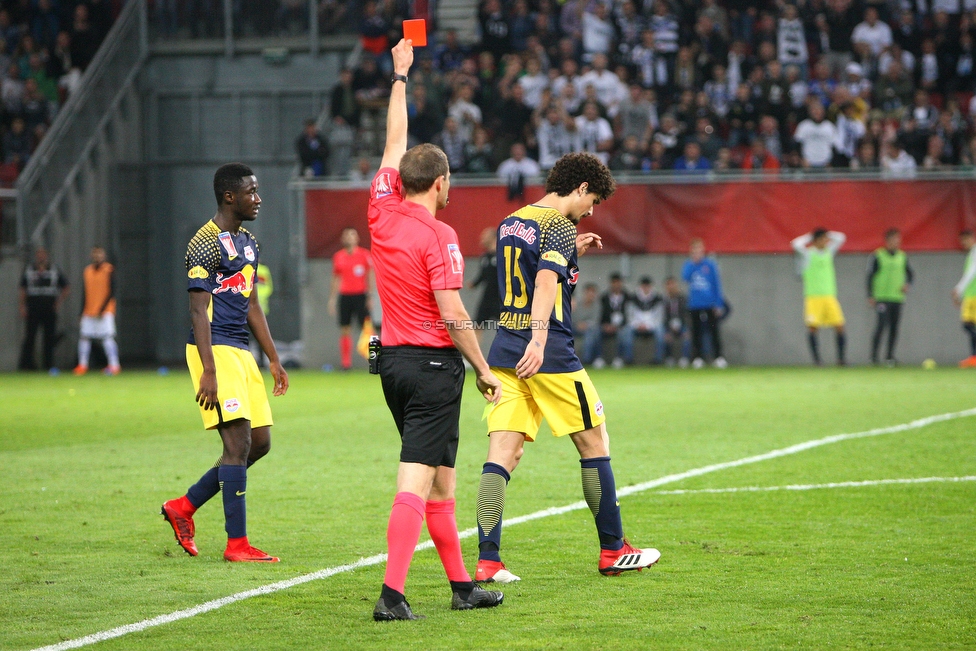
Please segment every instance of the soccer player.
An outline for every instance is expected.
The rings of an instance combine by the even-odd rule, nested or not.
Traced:
[[[288,388],[288,376],[281,364],[254,287],[259,253],[258,242],[241,224],[256,220],[261,205],[257,180],[250,168],[237,162],[218,167],[213,183],[218,209],[212,220],[200,228],[187,247],[186,266],[192,327],[185,356],[206,430],[217,429],[223,444],[222,456],[183,497],[164,502],[161,512],[173,529],[177,541],[190,556],[196,556],[194,512],[221,491],[228,541],[223,557],[230,562],[275,562],[279,560],[250,545],[246,533],[246,495],[247,469],[270,451],[272,416],[262,376],[249,349],[248,326],[267,356],[274,381],[273,395],[283,396]]]
[[[961,317],[963,328],[970,337],[970,345],[971,355],[960,362],[959,366],[963,368],[976,367],[976,238],[972,230],[965,230],[960,233],[960,246],[968,252],[964,274],[952,291],[952,295],[956,305],[961,307]]]
[[[500,312],[500,307],[498,295],[498,283],[496,245],[494,229],[486,227],[480,235],[480,242],[485,252],[481,257],[478,277],[468,285],[468,289],[474,289],[480,285],[484,285],[483,293],[478,305],[475,320],[478,327],[475,331],[480,345],[485,328],[491,327],[498,319]]]
[[[593,213],[593,205],[612,196],[616,186],[608,168],[590,153],[572,153],[559,158],[546,178],[546,196],[506,217],[498,228],[498,269],[502,311],[498,331],[489,353],[489,365],[502,382],[502,398],[488,415],[489,447],[481,478],[478,497],[479,557],[476,573],[477,581],[505,583],[520,580],[500,561],[500,547],[506,486],[522,455],[525,442],[535,441],[543,416],[556,436],[569,436],[579,451],[584,495],[595,519],[601,548],[597,569],[606,576],[644,568],[656,563],[661,554],[655,549],[634,549],[624,537],[610,457],[603,404],[575,352],[571,313],[572,295],[579,277],[577,258],[592,246],[602,247],[602,239],[594,233],[577,234],[579,220]]]
[[[328,305],[330,315],[336,315],[338,302],[339,325],[341,329],[340,341],[341,369],[347,370],[351,369],[353,344],[351,333],[351,325],[354,317],[360,329],[369,317],[371,308],[369,295],[370,289],[370,273],[372,265],[369,252],[365,248],[359,247],[359,235],[355,228],[348,227],[342,230],[341,239],[343,247],[333,257],[333,277]]]
[[[799,236],[791,241],[791,245],[801,257],[800,268],[803,278],[805,302],[805,322],[808,328],[809,347],[816,366],[823,364],[819,353],[818,330],[824,327],[833,327],[836,332],[838,366],[846,365],[845,353],[846,341],[844,315],[838,300],[834,261],[835,255],[847,239],[843,233],[818,228],[810,233]]]
[[[913,281],[913,271],[907,259],[905,252],[900,249],[902,235],[898,229],[892,228],[885,233],[885,246],[876,250],[869,260],[867,283],[869,305],[876,310],[878,318],[872,341],[871,362],[876,365],[879,361],[878,354],[883,333],[886,328],[888,333],[886,364],[893,367],[896,363],[894,352],[902,307],[907,292]]]
[[[115,320],[116,302],[114,294],[114,266],[107,262],[105,250],[100,247],[94,247],[91,252],[92,263],[85,267],[83,274],[83,308],[80,324],[80,335],[78,345],[78,364],[74,370],[74,375],[84,375],[88,370],[92,339],[98,339],[101,343],[109,364],[104,371],[107,375],[117,375],[121,370],[119,362],[118,346],[115,340],[116,330]]]
[[[502,603],[504,595],[476,586],[464,566],[455,517],[455,462],[458,444],[460,405],[465,373],[462,354],[476,372],[478,389],[490,402],[499,400],[501,386],[483,357],[458,291],[463,285],[463,260],[454,229],[435,218],[437,211],[447,206],[451,175],[446,154],[434,145],[422,144],[407,151],[406,75],[414,59],[411,42],[403,39],[392,49],[394,72],[387,122],[387,140],[381,164],[370,188],[368,219],[379,295],[384,308],[381,351],[377,359],[384,395],[401,437],[401,449],[396,491],[387,529],[388,557],[383,586],[372,616],[377,621],[418,620],[404,597],[405,582],[424,519],[453,591],[451,607],[458,610],[493,607]]]

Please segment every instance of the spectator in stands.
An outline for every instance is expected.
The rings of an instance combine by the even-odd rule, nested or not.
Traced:
[[[617,134],[623,140],[631,136],[636,138],[642,147],[646,147],[658,123],[657,107],[652,100],[654,91],[644,91],[639,84],[631,84],[629,91],[629,96],[621,104],[615,120]]]
[[[549,85],[549,80],[546,74],[542,71],[541,62],[537,57],[532,57],[527,60],[525,74],[517,80],[523,91],[524,103],[529,107],[534,110],[540,107],[542,99],[542,93]]]
[[[466,140],[470,140],[475,127],[482,125],[482,109],[472,102],[474,93],[471,85],[463,84],[456,88],[453,98],[448,109],[448,115],[456,120],[460,131]],[[488,0],[493,3],[498,0]]]
[[[748,84],[742,83],[737,87],[735,98],[731,103],[727,117],[729,128],[728,145],[734,147],[747,144],[751,138],[752,133],[756,127],[757,120],[759,116],[757,107]]]
[[[646,28],[641,34],[640,44],[635,46],[630,52],[630,63],[636,67],[638,80],[644,88],[652,88],[660,92],[665,90],[669,83],[668,60],[658,52],[654,40],[654,32]]]
[[[602,2],[596,2],[585,7],[581,18],[583,59],[587,61],[595,61],[595,55],[602,55],[606,56],[609,52],[616,35],[614,27],[610,19],[608,6]]]
[[[723,355],[719,327],[719,323],[727,308],[717,262],[712,258],[706,257],[704,243],[699,237],[691,241],[689,259],[685,261],[682,270],[682,277],[689,287],[688,307],[691,321],[693,367],[697,369],[704,367],[704,341],[706,335],[710,336],[714,367],[723,369],[728,365]]]
[[[917,171],[917,163],[915,159],[904,150],[903,138],[896,138],[887,144],[887,148],[881,159],[881,167],[886,176],[894,178],[914,178]]]
[[[608,165],[611,170],[618,171],[638,171],[642,169],[644,158],[643,154],[644,150],[636,136],[630,135],[625,138],[622,147],[617,150],[611,158]]]
[[[495,60],[499,60],[502,56],[510,51],[509,23],[503,11],[500,0],[484,0],[479,11],[479,20],[481,31],[481,46],[494,55]]]
[[[856,170],[867,171],[875,171],[879,169],[879,163],[877,159],[875,143],[870,140],[863,140],[859,145],[856,159],[851,161],[851,168]]]
[[[23,107],[24,89],[24,84],[20,76],[20,71],[19,67],[16,63],[12,63],[8,66],[7,73],[0,84],[0,97],[7,113],[11,115],[17,115],[21,113]]]
[[[793,4],[786,4],[782,10],[782,15],[778,21],[778,38],[777,49],[779,62],[784,66],[795,65],[802,70],[806,69],[809,57],[804,26],[800,19],[797,7]]]
[[[833,167],[849,167],[851,162],[855,157],[858,143],[866,135],[866,125],[855,116],[855,105],[851,100],[841,104],[839,108],[840,111],[836,119],[836,126],[838,138],[835,144],[835,156],[833,162]],[[837,91],[843,90],[846,94],[846,89],[841,88]]]
[[[601,306],[599,299],[598,286],[594,283],[587,283],[584,287],[581,301],[574,298],[574,304],[572,309],[574,337],[579,347],[581,343],[581,362],[588,365],[598,356],[601,339],[601,328],[600,324]]]
[[[466,167],[465,151],[469,141],[464,139],[460,131],[457,121],[451,117],[447,117],[444,122],[444,129],[434,137],[432,142],[443,150],[447,156],[450,169],[455,170],[462,170]]]
[[[310,118],[305,121],[304,131],[296,141],[296,147],[303,176],[309,177],[325,175],[327,162],[329,154],[327,141],[319,134],[315,118]]]
[[[536,138],[538,145],[540,167],[545,170],[551,169],[557,160],[566,154],[580,150],[580,143],[575,121],[559,104],[552,104],[546,112],[546,116],[537,129]]]
[[[701,147],[696,141],[689,141],[684,146],[684,154],[675,161],[673,169],[679,172],[704,172],[712,169],[712,165],[710,161],[702,156]]]
[[[901,117],[903,112],[912,102],[914,87],[912,80],[904,71],[902,64],[898,61],[892,61],[886,73],[879,78],[874,88],[874,99],[873,106],[891,117]]]
[[[353,146],[355,139],[355,133],[351,126],[347,124],[342,116],[334,116],[332,120],[332,124],[328,134],[328,149],[330,153],[327,168],[332,176],[344,176],[350,172],[350,162],[353,155]]]
[[[484,128],[479,126],[475,128],[473,141],[466,146],[465,153],[466,167],[464,171],[474,174],[488,174],[493,170],[494,150],[487,132]]]
[[[353,81],[353,70],[344,67],[340,72],[339,83],[332,89],[330,106],[332,117],[339,116],[354,129],[358,129],[360,124],[360,107],[357,101]]]
[[[621,274],[613,273],[610,277],[610,287],[601,297],[600,324],[601,338],[614,338],[616,343],[616,354],[612,361],[611,366],[615,369],[619,369],[633,361],[633,331],[629,321],[631,308],[633,301],[633,296],[625,289]],[[602,351],[597,350],[597,355],[593,361],[593,366],[598,369],[606,366],[606,362],[602,356]]]
[[[695,123],[695,131],[686,142],[694,142],[698,144],[701,152],[701,156],[709,161],[715,161],[718,155],[719,150],[723,148],[723,143],[716,133],[713,125],[711,121],[708,117],[698,117]]]
[[[766,149],[764,139],[756,137],[752,142],[750,146],[750,151],[743,157],[741,168],[745,170],[779,171],[780,167],[780,161]]]
[[[781,159],[784,151],[783,144],[783,140],[779,126],[775,118],[771,116],[763,116],[760,120],[758,132],[755,139],[761,139],[764,144],[765,150],[776,159]]]
[[[25,121],[27,130],[33,132],[36,126],[47,124],[52,116],[51,108],[48,101],[41,93],[35,80],[29,77],[25,82],[24,87],[24,97],[22,115]]]
[[[939,118],[939,114],[937,109],[931,105],[929,95],[927,91],[921,88],[915,91],[914,98],[914,102],[910,115],[916,121],[918,129],[927,131],[934,128]]]
[[[449,29],[444,32],[444,41],[435,48],[434,60],[438,69],[444,72],[454,71],[460,69],[462,64],[469,54],[468,48],[461,44],[457,35],[457,31],[453,29]]]
[[[445,117],[437,104],[428,100],[426,86],[418,84],[413,87],[408,105],[408,131],[411,141],[415,144],[430,142],[443,128]],[[457,123],[457,118],[452,118]]]
[[[75,7],[71,32],[71,58],[74,64],[84,72],[94,57],[100,43],[100,37],[93,27],[89,19],[88,4],[79,4]]]
[[[538,162],[526,156],[526,148],[524,144],[518,142],[510,146],[510,152],[511,156],[500,164],[495,175],[506,182],[508,189],[508,197],[510,201],[523,196],[526,180],[538,176],[541,171]]]
[[[654,337],[655,345],[654,363],[660,363],[664,355],[664,314],[665,304],[661,295],[654,286],[653,279],[649,276],[643,276],[640,281],[638,288],[634,293],[631,316],[631,324],[635,337],[642,338]]]
[[[893,35],[890,26],[879,19],[878,9],[869,5],[864,12],[864,21],[855,26],[851,36],[852,44],[865,43],[869,46],[872,56],[877,57],[886,48],[893,44]]]
[[[838,139],[838,134],[836,126],[825,119],[825,109],[819,101],[811,100],[809,104],[809,113],[810,117],[800,122],[794,134],[794,139],[799,145],[804,167],[816,169],[829,167],[833,156],[833,148]]]
[[[58,102],[59,98],[57,81],[49,76],[40,53],[32,53],[29,58],[29,66],[28,77],[34,80],[40,93],[51,103],[56,106]]]
[[[673,169],[673,160],[668,154],[667,150],[664,145],[660,140],[652,140],[647,158],[643,159],[641,169],[644,171],[666,171]]]
[[[948,160],[944,159],[944,144],[941,137],[933,134],[929,137],[926,155],[923,160],[922,168],[926,170],[936,170],[948,168],[950,165]]]
[[[653,4],[653,15],[650,20],[649,26],[654,35],[654,44],[657,52],[665,59],[670,79],[674,79],[674,69],[680,40],[679,23],[676,17],[671,11],[670,3],[666,0],[662,0]]]
[[[580,140],[580,150],[595,154],[605,165],[609,160],[609,154],[613,146],[613,131],[608,121],[599,115],[597,103],[593,101],[589,101],[584,104],[582,114],[575,119],[575,124]]]
[[[534,30],[535,22],[529,11],[528,3],[524,0],[515,0],[511,4],[511,15],[509,19],[509,38],[510,50],[517,53],[524,53],[528,48],[528,41]]]
[[[349,172],[349,180],[354,183],[364,183],[369,184],[375,175],[375,171],[372,169],[372,165],[367,157],[361,157],[357,162],[356,167]]]
[[[594,54],[591,70],[582,76],[581,86],[584,90],[588,86],[592,86],[596,92],[596,98],[606,110],[608,117],[612,118],[616,116],[620,102],[624,100],[628,94],[627,87],[615,73],[607,69],[608,57],[602,53]]]
[[[55,47],[56,40],[60,30],[60,20],[56,11],[52,5],[52,0],[37,0],[31,21],[31,33],[36,42],[42,47],[50,51]]]
[[[676,361],[681,368],[686,368],[689,364],[690,347],[689,326],[689,314],[687,308],[687,299],[681,291],[676,278],[670,275],[665,281],[664,311],[663,318],[665,323],[664,342],[665,363],[670,367],[674,366]]]

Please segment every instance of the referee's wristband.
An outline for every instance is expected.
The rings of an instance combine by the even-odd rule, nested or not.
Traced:
[[[394,73],[391,79],[391,84],[400,81],[404,82],[406,84],[409,78],[405,75]]]

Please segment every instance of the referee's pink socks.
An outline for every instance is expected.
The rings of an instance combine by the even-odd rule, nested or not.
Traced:
[[[396,494],[391,511],[387,532],[388,558],[384,581],[385,586],[403,595],[405,582],[414,551],[419,539],[425,512],[425,501],[416,494],[404,491]]]
[[[439,501],[427,501],[426,506],[427,527],[443,565],[449,581],[454,582],[470,582],[471,580],[463,561],[455,517],[455,499]]]
[[[340,344],[341,364],[343,369],[347,369],[351,367],[352,363],[352,339],[350,335],[342,335],[340,338]]]

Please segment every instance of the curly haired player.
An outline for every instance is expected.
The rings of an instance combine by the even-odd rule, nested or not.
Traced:
[[[506,486],[522,455],[525,441],[534,441],[544,416],[556,437],[568,435],[580,452],[584,495],[596,521],[601,549],[598,567],[601,574],[614,575],[651,566],[661,557],[656,549],[635,549],[624,537],[611,465],[603,404],[574,350],[570,300],[578,280],[577,258],[592,246],[602,247],[601,237],[593,233],[577,234],[577,223],[593,213],[593,205],[612,196],[616,185],[607,167],[592,154],[574,153],[559,158],[546,180],[546,195],[534,204],[524,207],[502,221],[497,232],[497,262],[502,309],[497,333],[487,361],[502,384],[502,397],[488,416],[489,448],[478,493],[479,557],[475,580],[504,583],[520,580],[503,565],[499,553]]]

